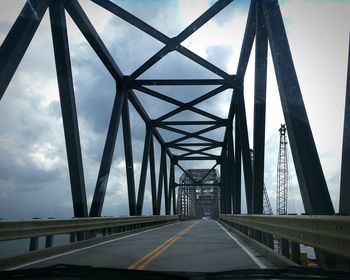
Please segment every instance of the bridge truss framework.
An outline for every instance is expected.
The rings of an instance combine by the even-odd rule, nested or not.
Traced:
[[[199,219],[204,217],[218,220],[219,216],[219,204],[220,192],[219,188],[220,182],[220,178],[218,172],[215,168],[210,169],[186,169],[179,179],[179,183],[177,201],[177,213],[181,219]]]
[[[175,37],[171,38],[120,7],[109,0],[90,0],[99,6],[163,43],[163,47],[130,75],[124,75],[77,0],[32,0],[25,5],[0,48],[0,98],[2,98],[46,11],[49,11],[67,155],[74,212],[75,217],[100,216],[102,209],[115,146],[119,123],[121,118],[123,131],[130,215],[142,215],[148,165],[150,170],[153,215],[161,214],[161,201],[164,193],[165,213],[176,212],[175,188],[179,185],[175,182],[175,166],[181,167],[181,161],[198,160],[208,160],[216,162],[213,168],[219,165],[221,172],[221,213],[241,213],[241,170],[243,166],[247,208],[249,214],[262,214],[263,207],[266,85],[267,53],[269,42],[292,153],[305,211],[310,214],[335,214],[324,176],[306,112],[291,54],[278,1],[274,0],[251,1],[237,69],[235,75],[231,75],[184,47],[182,42],[229,5],[233,0],[219,0]],[[116,82],[115,98],[91,207],[89,211],[87,204],[77,114],[76,110],[65,11],[69,14],[85,38]],[[177,52],[217,75],[218,79],[142,79],[138,77],[171,52]],[[254,155],[253,169],[251,164],[244,96],[244,79],[254,40],[255,40],[255,87],[253,145]],[[350,172],[350,150],[348,146],[350,142],[349,72],[347,92],[340,194],[340,213],[350,213]],[[138,193],[135,192],[133,153],[130,128],[129,103],[135,108],[145,123],[146,131]],[[182,102],[174,97],[169,97],[147,86],[191,86],[212,85],[216,88],[189,102]],[[233,92],[227,118],[221,118],[197,108],[196,105],[228,89]],[[156,119],[152,119],[136,95],[135,90],[177,106],[177,108]],[[166,119],[186,110],[211,119],[207,121],[170,121]],[[158,183],[156,179],[154,149],[154,139],[161,145],[160,165]],[[220,142],[202,135],[207,132],[213,131],[221,127],[225,128],[224,138]],[[166,142],[160,133],[159,128],[184,135],[172,141]],[[176,127],[188,124],[199,128],[196,132],[190,132]],[[210,152],[215,148],[221,148],[221,155]],[[170,162],[169,178],[167,172],[167,161]],[[179,155],[174,153],[175,150],[184,152]]]

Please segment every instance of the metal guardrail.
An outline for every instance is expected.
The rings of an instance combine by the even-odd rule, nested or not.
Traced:
[[[295,215],[278,216],[264,215],[238,215],[222,214],[219,219],[224,222],[233,225],[237,228],[244,227],[275,235],[285,239],[306,245],[347,258],[350,258],[350,217],[346,216],[327,216],[303,215],[299,216]]]
[[[97,230],[132,225],[141,225],[151,223],[157,223],[174,221],[179,218],[176,216],[134,216],[132,217],[122,217],[114,218],[115,217],[90,218],[54,219],[42,220],[38,219],[21,221],[0,221],[0,241],[12,240],[60,234]]]

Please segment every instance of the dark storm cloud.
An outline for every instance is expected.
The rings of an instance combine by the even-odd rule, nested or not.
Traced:
[[[45,17],[39,29],[11,84],[0,104],[0,217],[26,217],[41,216],[40,213],[47,213],[53,216],[68,217],[72,216],[72,205],[60,105],[58,99],[58,95],[49,22]],[[98,58],[79,33],[69,30],[75,92],[88,200],[92,197],[101,158],[115,94],[115,83]],[[124,74],[129,75],[161,48],[163,44],[119,19],[113,16],[99,34]],[[146,1],[138,1],[116,1],[124,8],[133,13],[171,37],[177,35],[186,25],[177,11],[177,1]],[[105,215],[128,215],[122,127],[120,125],[119,129],[103,213]],[[143,78],[218,78],[216,76],[176,52],[172,52],[140,77]],[[142,156],[145,126],[130,103],[131,130],[135,168],[135,182],[138,189],[140,163]],[[218,43],[205,49],[206,59],[228,71],[230,59],[234,51],[232,46]],[[214,87],[201,87],[194,89],[190,87],[149,87],[166,95],[188,102]],[[278,136],[275,135],[273,142],[266,152],[266,180],[270,189],[275,187]],[[142,93],[136,93],[152,119],[177,107],[150,97]],[[223,26],[235,16],[247,11],[247,1],[236,0],[227,9],[214,18],[216,24]],[[195,106],[211,113],[221,116],[223,107],[221,103],[229,103],[230,92],[225,98],[212,100]],[[185,110],[180,114],[173,116],[172,120],[196,120],[204,118]],[[212,167],[215,162],[185,162],[181,165],[185,168]],[[158,175],[160,151],[159,144],[155,143],[156,171]],[[161,133],[167,141],[175,138],[175,134],[162,130]],[[5,20],[0,22],[0,33],[9,28]],[[207,133],[213,137],[222,137],[223,131],[219,133],[213,132]],[[150,213],[150,201],[145,202],[145,213]],[[147,182],[145,199],[149,199],[149,182]],[[175,176],[180,177],[182,172],[177,167]],[[336,177],[331,177],[332,184],[336,184]],[[18,205],[27,205],[22,210]],[[236,30],[232,30],[232,37],[236,34]],[[93,22],[99,23],[98,16]],[[185,128],[191,131],[195,128]]]

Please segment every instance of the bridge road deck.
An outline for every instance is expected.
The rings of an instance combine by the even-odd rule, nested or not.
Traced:
[[[191,221],[181,222],[134,234],[111,241],[81,249],[25,266],[22,268],[37,267],[44,267],[57,264],[88,265],[100,267],[140,269],[158,271],[179,271],[210,272],[252,268],[260,268],[271,267],[267,260],[258,255],[240,241],[233,240],[215,220],[197,220]]]

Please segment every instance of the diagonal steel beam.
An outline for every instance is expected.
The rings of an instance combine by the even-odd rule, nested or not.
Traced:
[[[127,80],[118,67],[113,58],[104,44],[86,15],[77,1],[69,0],[66,3],[66,8],[69,13],[72,17],[74,21],[96,53],[100,58],[116,81],[121,84],[127,84]],[[147,125],[151,125],[151,120],[146,112],[134,93],[130,89],[130,94],[129,98],[131,102],[140,115],[143,119]],[[164,145],[164,141],[156,129],[152,131],[161,145]],[[171,156],[171,152],[167,149],[168,156]]]
[[[235,123],[235,136],[234,141],[235,141],[234,145],[235,145],[234,149],[235,153],[234,158],[234,180],[233,201],[233,213],[236,214],[240,214],[241,212],[241,153],[242,149],[241,148],[240,127],[239,120],[237,114],[236,114],[234,119]],[[235,96],[234,101],[235,109],[236,113],[238,111],[238,107],[237,96]],[[229,131],[230,134],[233,131]]]
[[[164,158],[164,163],[163,167],[164,169],[163,173],[164,185],[164,198],[165,204],[164,202],[165,208],[165,213],[166,215],[170,215],[170,194],[168,186],[168,177],[167,172],[168,174],[167,167],[167,159],[166,154]]]
[[[174,105],[181,106],[184,104],[184,103],[178,100],[165,95],[161,93],[143,86],[137,85],[136,84],[133,88],[141,92],[151,96],[167,102]]]
[[[285,120],[286,122],[289,139],[303,202],[306,212],[312,214],[334,214],[334,210],[325,179],[312,133],[308,119],[292,57],[278,1],[273,0],[262,1],[262,4],[272,56]]]
[[[219,87],[214,89],[210,91],[203,95],[202,95],[195,99],[189,102],[183,104],[177,108],[171,111],[156,119],[157,122],[162,121],[181,112],[185,110],[191,110],[199,114],[203,114],[197,111],[199,110],[192,110],[197,108],[193,107],[194,106],[202,102],[207,100],[212,97],[222,92],[228,88],[225,86],[221,86]],[[211,113],[210,115],[206,117],[211,118],[217,121],[222,121],[222,119],[218,117],[213,117]],[[202,109],[201,112],[203,112]]]
[[[350,203],[349,205],[350,197],[350,172],[349,174],[350,166],[350,37],[349,39],[348,61],[347,78],[346,95],[344,120],[343,137],[342,158],[341,173],[339,209],[339,213],[350,214]]]
[[[136,211],[137,209],[137,215],[142,215],[143,206],[145,189],[147,172],[148,163],[148,159],[150,150],[150,145],[152,134],[152,132],[150,127],[146,127],[146,133],[145,137],[143,155],[141,169],[141,170],[138,193]]]
[[[193,148],[188,148],[181,146],[175,146],[171,148],[187,152],[195,152],[200,150],[193,150]],[[221,142],[220,144],[216,144],[206,145],[203,146],[205,147],[209,150],[215,148],[222,147],[222,146]]]
[[[215,168],[218,164],[219,163],[215,163],[215,165],[201,178],[198,182],[198,183],[202,183],[203,182],[206,177],[207,179],[207,177]]]
[[[245,107],[244,97],[243,92],[243,88],[237,90],[237,101],[238,107],[237,116],[239,123],[239,130],[240,136],[239,134],[240,139],[242,155],[243,163],[244,175],[246,195],[247,206],[248,214],[252,214],[252,169],[250,151],[248,132],[246,116]]]
[[[97,217],[101,216],[102,209],[106,191],[109,176],[113,157],[115,145],[117,137],[118,129],[123,106],[125,104],[126,94],[126,89],[117,85],[117,90],[113,107],[108,130],[104,148],[99,170],[98,176],[89,215],[91,217]]]
[[[251,2],[248,14],[246,26],[241,49],[238,65],[236,73],[238,79],[244,79],[244,78],[248,63],[254,40],[256,32],[256,8],[258,0],[251,0]]]
[[[166,45],[132,74],[133,78],[135,78],[139,76],[153,65],[169,52],[175,50],[202,66],[216,74],[223,77],[227,77],[229,75],[222,70],[189,50],[180,44],[183,41],[202,26],[234,0],[221,0],[216,3],[198,18],[175,38],[170,38],[146,23],[136,17],[112,2],[107,0],[92,0],[92,1],[119,17],[153,37]]]
[[[101,39],[90,21],[77,0],[69,0],[65,2],[65,7],[68,12],[73,20],[93,49],[107,69],[116,81],[121,84],[123,80],[123,75],[112,56],[106,47]]]
[[[127,98],[125,98],[125,102],[123,106],[122,113],[123,136],[124,142],[125,162],[126,166],[127,184],[128,191],[129,211],[130,216],[133,216],[137,214],[136,209],[135,183],[134,174],[133,154],[132,145],[131,135],[130,122],[129,107]]]
[[[209,156],[214,155],[209,153],[203,153],[206,151],[213,149],[212,147],[206,147],[196,150],[189,151],[186,153],[179,155],[177,155],[182,157],[191,155],[195,154],[199,154]]]
[[[235,86],[243,83],[246,70],[251,52],[255,36],[256,30],[256,0],[252,0],[250,6],[247,19],[243,40],[241,48],[239,60],[236,72],[235,81]],[[232,96],[229,109],[228,118],[228,123],[232,123],[235,114],[236,106],[234,98]],[[225,139],[228,130],[226,128],[225,135]],[[234,92],[233,90],[233,94],[235,94]]]
[[[158,126],[158,127],[163,129],[178,133],[179,134],[187,135],[192,137],[193,134],[197,134],[197,132],[189,132],[185,130],[176,128],[171,126],[161,125]],[[208,130],[204,132],[206,132],[219,128],[225,126],[224,124],[219,122],[204,129],[208,129]]]
[[[197,55],[190,51],[180,44],[186,39],[190,36],[212,18],[229,4],[233,1],[231,0],[219,0],[186,28],[179,34],[173,38],[169,38],[165,43],[166,45],[159,51],[130,75],[134,79],[138,77],[146,71],[152,66],[160,60],[168,53],[172,51],[176,50],[194,61],[209,70],[212,71],[220,76],[227,77],[228,74],[207,61],[201,58]],[[185,52],[182,50],[185,49]]]
[[[130,90],[129,93],[129,99],[135,109],[144,121],[147,124],[152,127],[152,123],[151,119],[144,108],[134,92]],[[158,130],[154,128],[153,130],[153,134],[156,138],[162,147],[164,147],[166,152],[171,159],[172,155],[172,154],[168,147],[167,147],[165,142],[161,136]]]
[[[63,2],[59,1],[52,1],[50,5],[50,18],[52,35],[57,75],[62,115],[64,130],[69,171],[74,212],[74,217],[86,217],[88,216],[83,168],[77,115],[75,102],[73,82],[71,65],[68,40],[65,14]]]
[[[201,136],[201,134],[214,130],[221,127],[220,125],[215,125],[213,126],[212,126],[205,128],[193,133],[188,133],[187,131],[188,134],[184,136],[174,140],[167,143],[165,144],[170,145],[192,138],[195,138],[210,142],[211,143],[217,144],[218,142],[218,141]],[[168,129],[170,129],[169,126]],[[172,127],[171,129],[173,129]]]
[[[209,113],[198,108],[193,107],[190,102],[188,103],[184,103],[178,100],[171,98],[153,90],[140,86],[135,86],[135,88],[133,88],[149,95],[157,98],[180,107],[176,110],[179,112],[186,110],[192,111],[198,114],[214,120],[221,120],[220,118],[215,115]],[[157,121],[163,120],[161,119],[169,118],[164,115],[157,119]],[[176,114],[175,112],[171,111],[172,112],[165,114],[168,115],[172,115]],[[211,97],[210,95],[202,100],[203,101]]]
[[[150,164],[150,176],[151,186],[152,206],[152,211],[153,215],[157,215],[157,197],[156,182],[155,165],[154,150],[153,135],[151,135],[150,142],[149,158]]]
[[[1,100],[27,49],[49,5],[50,1],[48,0],[32,0],[31,2],[27,1],[16,20],[1,46],[0,51],[0,100]]]
[[[164,179],[164,166],[166,158],[166,156],[164,148],[162,148],[161,151],[160,163],[159,170],[158,186],[157,197],[156,205],[157,211],[157,215],[160,215],[161,208],[162,192]]]
[[[197,182],[190,173],[187,172],[187,170],[185,170],[178,162],[177,165],[190,179],[194,184],[197,184]]]

